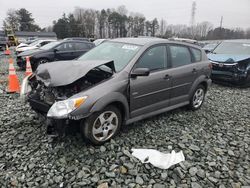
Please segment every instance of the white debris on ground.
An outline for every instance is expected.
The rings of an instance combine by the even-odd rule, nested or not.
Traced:
[[[132,149],[132,155],[139,159],[142,163],[150,163],[154,166],[163,169],[167,169],[170,167],[183,161],[185,161],[185,158],[182,151],[176,153],[174,150],[170,153],[168,153],[166,154],[153,149]]]

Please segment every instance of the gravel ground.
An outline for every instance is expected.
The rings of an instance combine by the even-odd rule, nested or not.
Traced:
[[[197,188],[204,187],[237,188],[250,186],[250,96],[250,89],[238,89],[213,85],[207,95],[206,101],[200,110],[193,112],[183,108],[142,121],[123,128],[121,133],[114,139],[102,146],[95,146],[87,145],[78,133],[68,134],[64,140],[54,141],[46,135],[44,124],[28,106],[21,103],[17,94],[6,94],[5,90],[6,84],[8,64],[1,58],[0,63],[0,102],[1,106],[0,115],[0,187],[103,187],[152,187],[156,188],[171,187],[188,187]],[[183,150],[186,160],[166,170],[156,168],[149,164],[142,164],[136,159],[131,156],[131,148],[150,148],[166,152]],[[19,78],[25,73],[18,71]]]

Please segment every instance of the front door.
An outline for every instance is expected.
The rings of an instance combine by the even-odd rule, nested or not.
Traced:
[[[150,72],[149,76],[139,76],[135,78],[130,78],[130,103],[131,117],[139,116],[162,108],[168,106],[168,102],[170,94],[170,88],[171,84],[170,83],[171,81],[168,76],[166,68],[167,66],[167,53],[165,45],[159,45],[150,48],[142,55],[136,64],[134,68],[149,68]]]

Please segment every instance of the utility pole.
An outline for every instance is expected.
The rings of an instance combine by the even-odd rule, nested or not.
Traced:
[[[195,19],[196,7],[196,3],[197,2],[193,1],[191,11],[191,21],[190,19],[191,33],[191,34],[194,39],[194,31]]]
[[[220,34],[220,39],[222,39],[223,38],[222,33],[222,26],[223,20],[223,16],[221,16],[220,25],[220,32],[219,36]]]
[[[220,25],[220,29],[222,29],[223,17],[224,16],[221,16]]]

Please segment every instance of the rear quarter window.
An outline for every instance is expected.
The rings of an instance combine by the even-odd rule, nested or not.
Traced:
[[[192,53],[194,58],[194,62],[200,62],[201,60],[201,50],[194,48],[190,47],[190,49]]]
[[[90,48],[88,44],[84,43],[75,43],[75,46],[76,50],[85,50]]]

